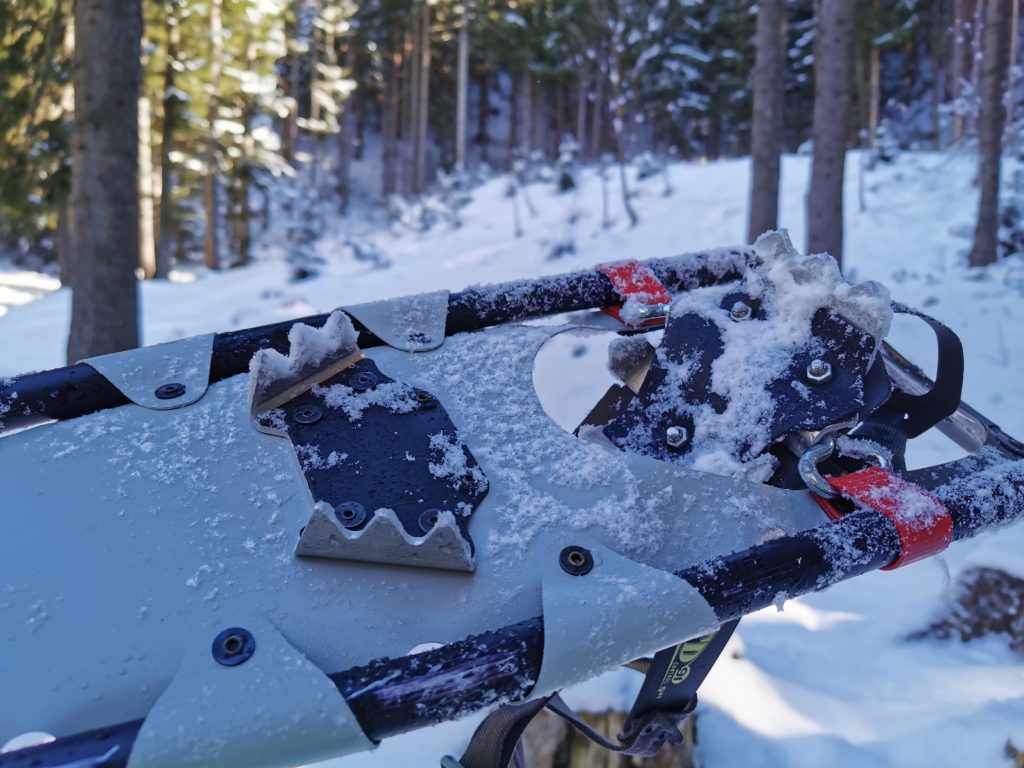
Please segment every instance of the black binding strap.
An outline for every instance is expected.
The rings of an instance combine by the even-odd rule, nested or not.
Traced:
[[[697,691],[721,653],[739,621],[735,619],[727,622],[717,631],[660,651],[649,664],[644,682],[616,744],[585,722],[556,694],[541,697],[522,704],[500,706],[489,714],[476,729],[466,751],[458,761],[448,755],[441,761],[442,768],[505,768],[515,756],[517,768],[522,762],[520,739],[527,726],[545,706],[593,742],[608,750],[635,757],[652,757],[667,742],[679,745],[683,740],[679,727],[697,704]]]
[[[891,408],[901,411],[908,415],[902,426],[907,438],[915,438],[956,411],[961,401],[964,371],[964,355],[962,343],[955,333],[940,322],[917,310],[902,304],[893,302],[894,312],[918,317],[929,325],[936,337],[938,345],[938,359],[935,380],[930,389],[923,392],[908,392],[898,388],[892,394],[887,405]],[[916,372],[923,378],[928,379],[916,367],[889,347],[888,351],[902,363]],[[899,387],[907,385],[897,377],[895,384]]]

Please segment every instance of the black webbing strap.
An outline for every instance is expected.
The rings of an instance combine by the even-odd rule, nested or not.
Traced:
[[[689,713],[696,704],[697,691],[714,665],[739,622],[737,618],[725,623],[717,630],[704,636],[689,640],[658,652],[651,662],[640,691],[626,722],[624,734],[620,738],[627,742],[633,732],[644,726],[644,718],[654,712]]]
[[[465,752],[458,761],[446,756],[441,764],[445,768],[506,768],[512,759],[524,730],[540,710],[548,703],[552,696],[545,696],[520,704],[511,704],[501,705],[487,716],[476,729]]]
[[[696,706],[698,688],[707,676],[739,621],[738,619],[726,623],[717,631],[661,651],[651,660],[644,683],[616,744],[585,722],[556,694],[515,705],[502,705],[488,715],[477,728],[466,751],[458,761],[447,755],[442,761],[442,768],[507,768],[509,761],[516,757],[516,768],[522,768],[521,737],[526,727],[545,706],[566,721],[593,742],[608,750],[635,757],[651,757],[667,742],[679,744],[683,739],[678,727]]]

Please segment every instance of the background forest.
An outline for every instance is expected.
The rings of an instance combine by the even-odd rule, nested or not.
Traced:
[[[296,279],[312,273],[309,249],[326,217],[342,217],[358,196],[357,218],[379,213],[426,228],[438,217],[454,220],[472,185],[494,174],[508,174],[513,187],[555,173],[566,187],[578,162],[622,168],[617,192],[632,223],[639,217],[626,184],[625,164],[639,162],[650,175],[675,160],[754,156],[749,238],[777,225],[779,152],[814,151],[807,247],[842,257],[842,156],[848,146],[868,148],[883,161],[900,147],[944,150],[979,143],[988,162],[981,171],[983,228],[974,263],[995,259],[999,136],[1016,152],[1017,2],[937,1],[770,0],[756,4],[741,0],[427,0],[150,0],[146,3],[52,0],[24,4],[6,1],[0,9],[0,243],[19,262],[58,262],[65,286],[83,278],[74,300],[86,339],[71,342],[76,356],[133,345],[132,277],[166,278],[175,264],[203,261],[210,270],[237,267],[250,261],[254,240],[276,214],[291,216],[291,253]],[[75,141],[83,152],[82,196],[104,194],[129,206],[115,210],[119,225],[137,218],[136,236],[124,229],[97,254],[85,227],[74,230]],[[97,143],[89,133],[117,121],[113,145]],[[110,313],[84,307],[97,292],[104,294]],[[94,123],[74,116],[98,103]]]
[[[964,399],[1019,437],[1024,430],[1024,85],[1018,0],[106,0],[0,0],[0,383],[4,377],[136,346],[289,319],[375,299],[576,270],[604,261],[664,256],[751,241],[767,230],[787,227],[798,250],[833,254],[850,280],[878,279],[902,302],[923,309],[958,332],[966,350]],[[1024,766],[1024,623],[1024,528],[950,548],[944,559],[870,575],[747,617],[705,684],[685,749],[645,765],[799,767]],[[571,432],[611,383],[605,345],[573,339],[537,358],[533,381],[550,416]],[[344,768],[434,764],[442,753],[459,754],[477,721],[471,719],[389,739],[374,753],[345,758]],[[631,705],[638,682],[625,670],[566,692],[567,700],[613,734]],[[531,743],[534,767],[598,765],[563,728]],[[926,369],[935,362],[930,329],[895,322],[891,339]],[[932,429],[910,445],[912,469],[964,455]],[[982,616],[969,644],[919,636],[940,617]],[[575,365],[586,382],[566,384]]]

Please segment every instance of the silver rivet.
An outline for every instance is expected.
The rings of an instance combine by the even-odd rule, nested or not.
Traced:
[[[686,444],[689,438],[688,431],[685,427],[679,426],[671,426],[666,431],[665,437],[667,445],[672,448],[679,448]]]
[[[730,313],[730,318],[735,322],[741,322],[750,318],[752,314],[752,310],[750,306],[741,301],[736,301],[732,307]]]
[[[813,383],[820,384],[829,382],[832,378],[832,367],[828,362],[816,358],[807,366],[806,373],[807,380]]]
[[[636,314],[639,318],[644,320],[667,317],[671,307],[669,303],[660,304],[642,305],[637,308]]]

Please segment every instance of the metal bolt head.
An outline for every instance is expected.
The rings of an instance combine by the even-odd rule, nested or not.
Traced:
[[[735,302],[730,311],[730,317],[733,322],[741,322],[749,319],[752,314],[752,310],[750,306],[741,301]]]
[[[355,391],[365,391],[376,386],[378,379],[374,374],[368,371],[356,371],[349,379],[348,383]]]
[[[806,373],[806,379],[811,382],[817,384],[823,384],[831,381],[833,376],[832,367],[828,362],[816,358],[807,366]]]
[[[670,427],[666,430],[665,437],[667,445],[672,448],[680,448],[688,442],[689,436],[687,428],[681,426],[675,425]]]
[[[640,319],[645,320],[667,317],[670,309],[670,304],[666,303],[657,303],[659,304],[643,305],[639,306],[636,310],[636,314]]]
[[[582,576],[587,574],[594,568],[594,561],[593,556],[589,550],[579,546],[571,545],[562,549],[559,555],[559,566],[567,573],[574,576]]]
[[[216,662],[225,666],[236,666],[245,662],[253,655],[256,646],[255,639],[251,632],[246,629],[238,627],[231,627],[218,634],[212,643],[211,652]]]
[[[317,405],[308,404],[302,405],[295,409],[292,414],[295,421],[299,423],[309,425],[317,422],[323,417],[323,410]]]
[[[363,523],[367,517],[367,513],[365,507],[360,503],[353,501],[348,501],[340,504],[335,507],[335,517],[342,526],[349,529],[357,527]]]
[[[187,388],[184,384],[176,382],[172,382],[161,385],[157,387],[154,393],[157,398],[163,400],[175,399],[185,394]]]
[[[428,509],[421,514],[418,520],[418,524],[423,534],[429,533],[437,524],[440,518],[440,510],[436,509]]]

